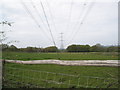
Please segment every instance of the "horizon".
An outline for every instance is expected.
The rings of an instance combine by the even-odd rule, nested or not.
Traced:
[[[29,45],[25,47],[17,47],[17,46],[13,44],[10,45],[6,44],[9,46],[13,45],[18,48],[25,48],[29,47],[38,48],[45,48],[49,47],[53,47],[55,46],[49,46],[45,47],[37,46],[29,46]],[[117,46],[118,48],[118,45],[105,45],[98,43],[96,44],[95,45],[100,44],[101,46],[106,47]],[[68,46],[75,45],[82,45],[84,44],[70,44],[72,45],[68,45],[66,48],[62,48],[64,49],[67,49]],[[93,45],[85,44],[84,45],[89,45],[90,47],[95,46]],[[61,48],[57,47],[56,45],[55,48],[56,46],[58,49],[62,49]]]

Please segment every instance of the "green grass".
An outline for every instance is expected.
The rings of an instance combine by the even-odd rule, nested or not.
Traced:
[[[81,87],[86,88],[87,85],[89,88],[94,87],[94,88],[98,87],[105,88],[107,87],[112,88],[116,88],[119,86],[115,83],[115,84],[112,83],[116,82],[117,82],[118,76],[117,78],[118,72],[118,68],[114,67],[103,67],[85,66],[69,66],[53,65],[47,64],[49,65],[28,65],[18,64],[6,63],[5,66],[5,73],[6,79],[4,88],[5,87],[18,87],[16,88],[25,87],[33,88],[36,87],[44,87],[53,88],[51,87],[58,88],[71,88],[69,87],[79,88]],[[61,83],[65,83],[63,84],[58,84],[54,82],[52,82],[50,81],[55,81]],[[46,73],[48,72],[54,72],[52,73]],[[67,74],[68,75],[61,75],[63,74]],[[69,76],[71,75],[76,75],[74,76]],[[99,77],[98,79],[94,77]],[[111,86],[109,85],[114,84]],[[111,79],[114,78],[116,79]],[[62,74],[60,74],[61,72]],[[76,76],[78,77],[75,77]]]
[[[117,79],[118,81],[118,68],[116,67],[106,67],[88,66],[70,66],[54,65],[48,64],[32,65],[16,64],[10,63],[6,63],[5,66],[5,77],[4,86],[2,87],[9,88],[36,88],[40,87],[51,88],[90,88],[97,88],[95,87],[102,88],[117,88],[118,86]],[[118,58],[118,54],[114,52],[106,53],[99,52],[87,53],[58,53],[60,54],[54,53],[36,53],[10,52],[3,52],[3,59],[18,60],[33,60],[54,59],[58,59],[58,55],[61,60],[117,60]],[[71,75],[76,75],[74,76],[69,76]],[[52,73],[47,73],[50,72]]]
[[[19,52],[3,52],[3,59],[7,59],[18,60],[44,60],[53,59],[68,60],[117,60],[118,58],[118,53],[116,52],[108,52],[110,53],[106,52],[108,53],[104,52],[92,52],[86,53],[88,52],[80,53],[33,53]]]

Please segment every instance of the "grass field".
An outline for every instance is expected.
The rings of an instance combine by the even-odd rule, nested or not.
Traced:
[[[92,52],[86,53],[88,52],[82,53],[27,53],[23,52],[25,53],[21,52],[3,52],[3,59],[7,59],[18,60],[41,60],[46,59],[44,60],[50,59],[54,59],[69,60],[117,60],[118,58],[118,53],[116,52],[108,52],[110,53],[102,52]]]
[[[84,66],[70,66],[52,65],[31,65],[15,64],[7,63],[5,69],[5,86],[3,87],[21,88],[35,88],[39,87],[52,88],[73,88],[71,87],[78,88],[98,88],[117,88],[118,86],[118,81],[117,83],[118,75],[118,68],[116,67],[102,67]]]
[[[20,64],[6,63],[5,66],[4,72],[5,77],[4,86],[2,87],[11,88],[9,87],[16,88],[117,88],[118,86],[118,68],[116,67],[106,67],[88,66],[71,66],[53,65],[49,64],[35,65],[28,65]],[[118,54],[116,53],[98,53],[94,52],[96,53],[60,53],[59,56],[61,60],[93,60],[97,59],[102,60],[114,60],[118,58]],[[58,54],[54,53],[30,53],[12,52],[3,52],[3,57],[4,59],[21,60],[33,60],[54,59],[58,59]]]

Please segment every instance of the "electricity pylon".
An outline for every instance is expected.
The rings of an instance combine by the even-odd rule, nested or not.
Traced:
[[[60,42],[61,40],[61,44],[60,49],[63,50],[64,49],[63,40],[64,42],[63,37],[63,33],[60,33],[61,35],[60,39],[61,38]]]

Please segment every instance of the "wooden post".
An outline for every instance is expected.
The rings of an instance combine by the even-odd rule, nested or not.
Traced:
[[[2,88],[4,85],[5,79],[4,75],[5,77],[5,59],[3,59],[2,62]]]

